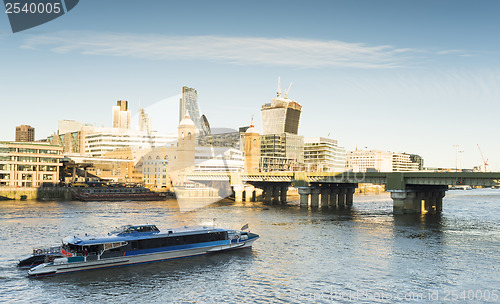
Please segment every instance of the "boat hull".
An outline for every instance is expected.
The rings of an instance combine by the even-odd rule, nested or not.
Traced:
[[[28,270],[28,277],[37,277],[53,275],[83,271],[106,268],[124,266],[147,263],[164,261],[172,259],[201,255],[231,250],[249,248],[259,237],[255,237],[244,241],[236,242],[232,242],[228,241],[224,244],[220,244],[187,249],[163,251],[152,253],[125,255],[121,257],[108,258],[97,260],[76,262],[70,263],[56,260],[51,263],[45,263]]]

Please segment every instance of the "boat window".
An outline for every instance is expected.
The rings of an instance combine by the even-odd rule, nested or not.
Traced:
[[[172,237],[153,238],[130,242],[132,250],[141,249],[147,249],[163,247],[176,246],[191,244],[210,242],[222,240],[227,240],[227,232],[211,232],[209,233],[187,235]],[[156,226],[151,226],[148,228],[152,228]]]
[[[130,227],[132,226],[130,225],[126,225],[119,227],[112,231],[111,230],[111,234],[114,234],[123,233]]]

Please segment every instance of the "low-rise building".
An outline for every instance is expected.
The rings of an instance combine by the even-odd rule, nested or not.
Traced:
[[[417,162],[412,161],[416,158],[412,158],[412,155],[404,153],[393,153],[393,172],[402,172],[415,171],[419,171],[419,167],[421,165]],[[422,158],[419,159],[423,162]]]
[[[347,152],[346,159],[346,168],[348,171],[361,172],[373,171],[384,172],[392,172],[392,152],[377,150],[356,150]]]
[[[57,146],[44,143],[32,142],[28,143],[22,142],[0,142],[0,186],[7,186],[32,187],[37,187],[43,184],[57,184],[59,181],[60,160],[62,159],[62,148]]]
[[[414,162],[410,154],[400,153],[378,150],[356,150],[354,151],[348,151],[346,158],[346,168],[348,171],[361,172],[377,171],[378,172],[397,172],[418,171],[420,162],[423,163],[423,159],[421,157],[418,162]]]

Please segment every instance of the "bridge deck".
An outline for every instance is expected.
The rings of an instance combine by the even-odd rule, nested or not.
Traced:
[[[306,187],[312,184],[335,183],[341,184],[344,183],[355,184],[362,183],[385,184],[388,191],[404,190],[412,185],[439,185],[443,186],[448,185],[461,185],[482,186],[486,187],[497,186],[500,184],[500,172],[490,172],[486,173],[476,172],[362,172],[358,173],[352,172],[271,172],[255,173],[233,172],[226,172],[196,173],[188,174],[188,179],[194,181],[226,181],[231,183],[231,185],[238,185],[244,183],[292,183],[297,187]]]

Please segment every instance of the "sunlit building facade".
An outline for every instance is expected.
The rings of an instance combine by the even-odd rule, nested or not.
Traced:
[[[85,154],[92,157],[104,157],[107,152],[111,152],[119,148],[131,147],[138,149],[150,149],[165,146],[172,146],[177,140],[177,135],[173,134],[162,134],[155,132],[149,132],[151,133],[127,130],[125,131],[114,128],[95,128],[93,131],[88,133],[85,138]]]
[[[31,142],[35,141],[35,129],[32,127],[28,125],[22,125],[16,127],[16,131],[15,138],[16,142]]]
[[[298,103],[287,98],[278,97],[271,100],[271,103],[265,104],[263,105],[261,110],[262,128],[262,135],[278,134],[287,133],[297,135],[299,127],[302,106]]]
[[[62,147],[41,143],[32,142],[28,143],[18,142],[0,142],[0,186],[31,187],[37,187],[46,184],[57,184],[59,181],[60,160],[62,159]]]
[[[276,134],[261,135],[260,153],[261,161],[260,168],[262,172],[283,171],[290,171],[298,169],[304,164],[304,137],[302,136],[286,133]]]
[[[128,101],[124,100],[118,100],[116,106],[113,106],[113,115],[112,124],[113,128],[130,129],[131,112],[128,108]]]
[[[346,159],[346,169],[356,172],[367,172],[371,171],[384,172],[398,172],[419,171],[419,162],[413,162],[410,154],[376,150],[356,150],[354,151],[348,151]]]
[[[338,146],[337,140],[320,137],[316,137],[312,138],[304,138],[304,161],[307,171],[332,172],[342,172],[345,170],[346,152],[344,148]]]

